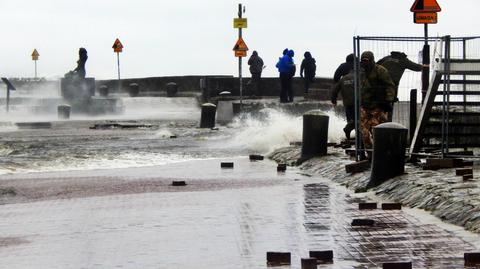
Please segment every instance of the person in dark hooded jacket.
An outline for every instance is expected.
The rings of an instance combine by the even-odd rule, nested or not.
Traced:
[[[260,88],[261,78],[261,74],[263,70],[264,64],[264,63],[261,57],[259,57],[257,51],[253,51],[252,56],[251,56],[248,61],[248,65],[251,67],[249,68],[251,75],[251,81],[252,91],[253,95],[260,95],[259,88]]]
[[[314,58],[312,57],[311,53],[307,51],[307,52],[304,53],[304,58],[301,64],[300,71],[300,76],[303,78],[304,82],[304,87],[305,93],[308,93],[310,83],[312,83],[315,77],[316,69],[316,62]]]
[[[395,85],[395,97],[394,102],[398,102],[398,87],[402,76],[405,70],[407,69],[418,72],[422,71],[423,65],[419,64],[413,62],[408,59],[406,53],[396,51],[392,51],[390,55],[383,58],[376,63],[380,65],[387,69],[390,76]],[[389,112],[388,115],[388,121],[391,122],[393,113]]]
[[[334,82],[337,84],[342,77],[342,76],[346,75],[352,70],[353,70],[354,59],[354,55],[353,54],[349,54],[346,58],[346,62],[342,63],[336,70],[334,74]]]

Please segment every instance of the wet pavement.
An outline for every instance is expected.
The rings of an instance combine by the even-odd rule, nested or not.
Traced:
[[[78,176],[86,177],[95,175],[95,182],[107,178],[116,178],[141,181],[143,177],[160,182],[165,188],[146,193],[95,195],[79,198],[49,199],[42,201],[0,205],[0,268],[265,268],[267,251],[284,251],[292,253],[292,265],[278,268],[300,268],[300,258],[307,257],[310,250],[334,250],[334,260],[332,264],[319,265],[319,268],[381,268],[383,262],[413,261],[413,268],[464,268],[463,254],[476,248],[466,241],[479,238],[469,233],[470,238],[462,238],[454,231],[444,228],[439,221],[426,220],[415,210],[358,210],[358,202],[368,200],[364,196],[352,193],[346,189],[321,178],[302,176],[297,170],[288,168],[287,173],[277,173],[273,162],[250,162],[244,159],[233,159],[236,165],[234,169],[220,169],[219,163],[225,159],[215,159],[169,164],[155,167],[113,170],[85,171]],[[376,221],[373,227],[351,227],[353,218],[368,218]],[[172,192],[166,190],[171,179],[184,178],[188,185]],[[56,172],[37,175],[47,182]],[[25,181],[18,175],[12,181]],[[57,179],[67,175],[59,171]],[[181,170],[189,172],[181,176]]]

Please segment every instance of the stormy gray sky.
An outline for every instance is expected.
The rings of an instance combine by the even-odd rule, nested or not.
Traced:
[[[2,31],[0,50],[0,75],[10,77],[33,77],[34,65],[30,55],[35,47],[40,53],[38,64],[39,76],[51,78],[59,77],[76,66],[79,46],[88,49],[87,75],[105,79],[117,77],[116,57],[111,47],[117,36],[126,47],[120,57],[122,77],[146,77],[151,76],[215,74],[238,75],[237,59],[233,55],[232,48],[237,38],[237,30],[232,28],[232,20],[237,14],[238,1],[222,0],[178,0],[174,1],[142,0],[0,0],[0,23]],[[244,39],[251,50],[257,50],[267,66],[265,76],[276,76],[275,63],[285,46],[296,51],[296,63],[300,62],[304,51],[308,49],[317,60],[318,76],[331,76],[336,67],[352,49],[352,35],[423,36],[423,26],[414,24],[409,10],[414,0],[251,0],[242,2],[246,7],[249,28],[244,31]],[[443,9],[439,16],[439,24],[430,26],[430,34],[434,36],[441,35],[463,36],[480,35],[479,0],[437,0]],[[244,67],[244,73],[248,73],[248,69]]]

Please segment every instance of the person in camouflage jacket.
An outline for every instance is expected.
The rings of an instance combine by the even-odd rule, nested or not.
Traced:
[[[385,68],[375,63],[374,54],[369,51],[364,51],[361,56],[361,67],[365,70],[360,80],[361,94],[360,121],[361,131],[365,148],[368,149],[372,148],[373,144],[372,137],[372,130],[376,125],[387,122],[387,114],[392,111],[392,107],[395,97],[395,85],[390,76]]]

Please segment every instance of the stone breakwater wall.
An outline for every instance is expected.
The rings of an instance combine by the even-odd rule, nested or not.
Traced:
[[[436,171],[424,170],[418,165],[407,164],[405,174],[392,179],[370,190],[381,199],[398,202],[409,207],[427,210],[437,217],[446,222],[461,226],[470,231],[480,233],[480,180],[475,174],[479,170],[474,168],[474,179],[470,181],[463,181],[463,177],[455,175],[455,169],[443,169]],[[347,157],[342,150],[329,148],[328,156],[311,159],[301,164],[298,168],[313,176],[322,176],[357,192],[364,191],[370,176],[370,171],[354,174],[347,174],[344,165],[354,162]],[[272,160],[290,165],[296,165],[296,160],[300,157],[301,149],[298,145],[279,149],[269,155]]]

